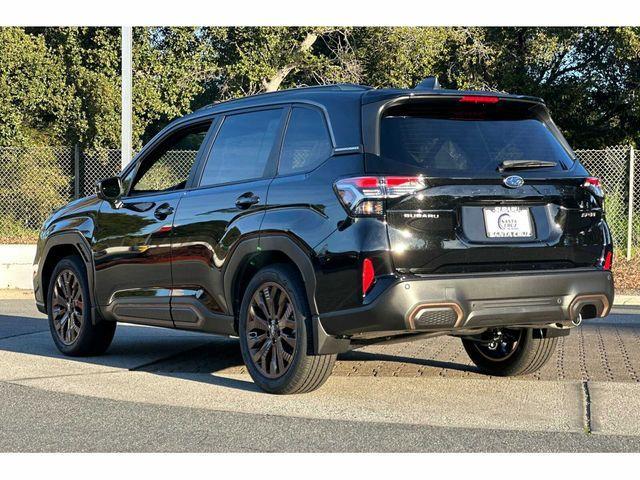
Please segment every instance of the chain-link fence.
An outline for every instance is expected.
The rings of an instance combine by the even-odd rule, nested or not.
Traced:
[[[607,221],[611,229],[615,247],[620,254],[624,252],[629,259],[640,246],[640,203],[634,191],[640,193],[640,173],[636,167],[635,152],[630,146],[618,146],[602,149],[591,149],[575,150],[581,162],[593,176],[600,178],[606,195],[605,206]]]
[[[93,194],[95,191],[95,184],[100,180],[117,174],[121,169],[121,150],[111,149],[94,150],[90,152],[81,152],[76,148],[75,155],[75,164],[78,165],[75,187],[78,192],[76,196],[81,197]]]
[[[74,149],[67,147],[45,147],[43,148],[0,148],[0,241],[4,243],[23,242],[34,238],[38,228],[51,211],[73,198],[74,191],[73,187]]]
[[[42,223],[53,210],[73,200],[93,193],[95,181],[116,174],[120,169],[120,150],[102,150],[82,153],[78,147],[1,147],[0,152],[0,243],[30,243],[37,239],[38,230]]]
[[[83,151],[76,147],[51,147],[31,148],[0,148],[0,243],[22,243],[36,241],[39,227],[51,211],[73,199],[92,194],[97,180],[117,174],[121,164],[120,149]],[[575,150],[582,162],[591,174],[601,179],[605,190],[607,219],[612,230],[615,245],[619,253],[629,256],[640,250],[640,168],[634,168],[634,150],[629,147],[612,147],[598,150]],[[145,180],[149,189],[164,188],[174,185],[186,178],[195,158],[195,152],[187,150],[167,151],[148,173]]]

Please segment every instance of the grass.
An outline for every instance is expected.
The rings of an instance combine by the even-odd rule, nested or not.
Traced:
[[[32,229],[27,227],[22,223],[10,217],[2,216],[0,219],[0,244],[32,244],[37,242],[39,233],[37,229]]]
[[[607,222],[611,230],[615,245],[626,248],[626,244],[628,224],[628,217],[627,204],[622,193],[618,191],[614,191],[607,194],[605,198],[605,213]],[[640,233],[640,221],[634,221],[634,232],[632,232],[633,238],[637,238]]]

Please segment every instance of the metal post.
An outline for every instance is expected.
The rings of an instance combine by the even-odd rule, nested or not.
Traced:
[[[630,148],[629,162],[630,160],[629,177],[629,189],[628,218],[627,241],[627,247],[626,256],[627,260],[630,260],[632,255],[631,249],[632,249],[633,216],[634,200],[634,180],[635,158],[635,152],[632,145]]]
[[[80,198],[80,183],[81,179],[80,172],[80,148],[78,144],[76,144],[74,150],[74,198],[76,199]]]
[[[131,160],[132,144],[132,26],[124,27],[121,27],[121,88],[122,98],[121,121],[121,165],[123,169]]]

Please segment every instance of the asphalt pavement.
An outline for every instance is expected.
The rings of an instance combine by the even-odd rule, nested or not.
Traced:
[[[539,373],[515,379],[491,378],[479,374],[466,358],[458,339],[446,337],[392,345],[373,346],[340,356],[330,380],[318,391],[303,395],[275,396],[258,391],[242,365],[236,340],[202,334],[120,324],[112,347],[104,357],[68,358],[59,355],[50,338],[47,323],[28,298],[0,299],[0,451],[475,451],[640,451],[640,310],[632,308],[616,309],[608,319],[589,321],[561,340],[554,358]]]

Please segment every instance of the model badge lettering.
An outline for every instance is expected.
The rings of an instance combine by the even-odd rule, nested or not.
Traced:
[[[403,216],[405,218],[421,218],[436,219],[440,218],[440,214],[436,213],[404,213]]]

